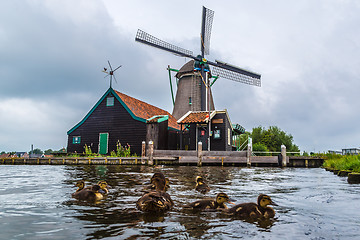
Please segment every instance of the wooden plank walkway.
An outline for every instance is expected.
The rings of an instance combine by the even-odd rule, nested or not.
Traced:
[[[107,158],[103,157],[94,158],[90,157],[62,158],[55,157],[53,158],[4,158],[0,159],[0,164],[15,165],[23,164],[28,165],[131,165],[146,164],[146,160],[138,157],[117,158],[111,157]]]
[[[128,157],[124,158],[112,157],[78,157],[74,158],[64,157],[55,157],[53,158],[4,158],[0,159],[0,164],[9,165],[17,165],[21,164],[32,165],[149,165],[149,157]],[[245,152],[202,152],[204,153],[201,159],[202,165],[233,166],[247,166],[247,157]],[[199,160],[196,151],[173,151],[166,155],[166,151],[159,152],[155,151],[153,158],[153,165],[197,165]],[[286,156],[286,162],[288,167],[321,167],[324,160],[319,158],[296,156],[298,157]],[[278,156],[251,156],[250,158],[251,166],[267,166],[272,167],[281,166],[281,162]]]

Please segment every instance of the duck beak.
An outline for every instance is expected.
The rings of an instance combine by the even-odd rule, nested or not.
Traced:
[[[236,205],[234,202],[232,202],[228,201],[229,204]]]
[[[232,199],[229,199],[227,203],[234,205],[236,205],[234,202],[236,201]]]
[[[272,201],[271,200],[271,205],[276,206],[278,206],[278,204],[277,204]]]

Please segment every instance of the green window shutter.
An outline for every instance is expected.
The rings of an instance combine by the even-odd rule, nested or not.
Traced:
[[[81,137],[79,136],[74,136],[73,138],[73,142],[71,143],[76,144],[80,144],[81,140]]]

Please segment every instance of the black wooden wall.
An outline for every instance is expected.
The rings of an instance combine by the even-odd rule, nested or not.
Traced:
[[[231,128],[230,123],[225,113],[219,113],[214,116],[213,120],[218,119],[223,119],[223,123],[213,124],[211,126],[213,133],[215,129],[220,129],[220,133],[221,135],[220,139],[214,139],[214,135],[212,136],[211,141],[211,150],[216,151],[231,151],[232,149],[232,145]],[[228,129],[230,129],[230,136],[228,136]],[[228,143],[228,138],[230,138],[230,146]]]
[[[232,145],[231,128],[230,123],[227,117],[226,113],[217,113],[212,120],[221,119],[223,119],[223,123],[212,123],[211,126],[213,133],[215,129],[220,129],[220,131],[221,137],[218,139],[214,139],[214,133],[210,140],[210,146],[212,151],[232,151]],[[195,150],[196,148],[197,143],[196,134],[196,124],[194,123],[195,124],[190,124],[190,128],[188,133],[182,135],[183,137],[182,148],[185,149],[185,146],[188,145],[188,150]],[[230,129],[230,136],[228,136],[228,129]],[[228,138],[230,138],[230,146],[228,143]],[[207,130],[206,132],[206,136],[208,136]],[[204,144],[203,143],[203,148],[205,148]]]
[[[98,152],[99,136],[100,133],[109,133],[108,149],[108,153],[116,149],[116,146],[118,139],[123,146],[130,144],[131,152],[141,156],[141,142],[146,140],[146,123],[134,119],[124,107],[115,99],[113,106],[106,106],[106,96],[103,100],[87,119],[86,119],[84,123],[68,135],[68,152],[76,152],[80,153],[84,152],[84,148],[85,144],[91,147],[92,152]],[[80,136],[81,140],[80,144],[73,144],[73,136]]]

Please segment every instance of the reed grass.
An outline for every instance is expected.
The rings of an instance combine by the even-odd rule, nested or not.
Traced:
[[[338,170],[346,170],[360,173],[360,155],[343,155],[327,154],[323,156],[325,160],[323,166],[323,167]]]

